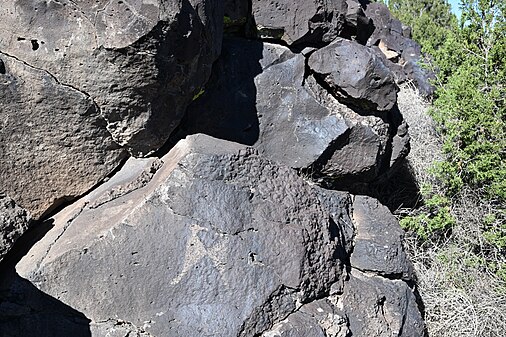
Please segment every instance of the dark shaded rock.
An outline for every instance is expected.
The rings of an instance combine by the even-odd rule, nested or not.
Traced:
[[[19,274],[36,284],[39,289],[82,312],[93,321],[91,326],[117,318],[154,335],[175,336],[192,335],[255,336],[300,307],[300,303],[309,302],[330,291],[330,284],[343,279],[343,262],[334,257],[341,243],[331,231],[331,226],[342,232],[338,224],[330,224],[330,213],[321,205],[314,188],[297,176],[291,169],[274,165],[243,146],[202,136],[193,136],[179,144],[161,159],[164,163],[145,185],[95,208],[88,207],[110,190],[129,185],[151,166],[153,161],[130,159],[120,173],[75,204],[65,209],[54,217],[54,227],[26,256],[16,267]],[[340,203],[350,203],[350,196],[335,194],[335,199],[343,198]],[[82,276],[93,274],[93,283]],[[342,217],[348,216],[345,208]]]
[[[81,313],[39,290],[31,283],[15,274],[8,276],[12,280],[8,286],[0,283],[0,337],[54,337],[58,336],[91,337],[90,325],[90,320]],[[2,281],[6,280],[6,274],[12,273],[2,270]]]
[[[400,280],[391,280],[376,276],[369,276],[353,269],[349,280],[346,284],[344,292],[337,305],[342,308],[345,315],[349,322],[349,328],[352,336],[370,336],[381,337],[400,336],[421,337],[426,336],[424,324],[413,292],[406,283]]]
[[[252,14],[257,27],[258,35],[261,37],[281,40],[290,45],[305,44],[317,44],[328,43],[335,39],[344,30],[348,8],[346,0],[337,0],[325,1],[321,0],[297,1],[282,0],[276,1],[252,0]]]
[[[107,122],[106,126],[115,141],[135,155],[144,155],[158,149],[167,139],[178,123],[191,99],[207,81],[213,61],[218,57],[221,46],[223,19],[223,2],[214,0],[169,1],[153,0],[97,1],[77,2],[69,0],[55,1],[19,1],[6,1],[0,14],[0,50],[25,62],[34,68],[43,69],[64,85],[75,88],[95,101],[101,115]]]
[[[347,8],[345,19],[345,28],[341,35],[343,37],[349,39],[354,39],[358,42],[365,45],[370,36],[374,30],[374,26],[372,20],[365,15],[364,8],[358,1],[354,0],[346,0]]]
[[[249,0],[224,0],[224,9],[225,25],[227,20],[232,21],[229,23],[244,23],[248,20],[251,15],[249,5]]]
[[[213,76],[204,94],[190,106],[182,125],[182,134],[205,133],[215,137],[255,146],[261,154],[274,161],[299,169],[308,169],[308,174],[343,182],[343,186],[352,181],[356,183],[372,181],[385,172],[395,162],[408,152],[404,149],[409,143],[406,133],[399,133],[399,144],[396,158],[391,157],[392,139],[398,134],[397,129],[402,120],[393,117],[394,112],[382,113],[382,118],[373,116],[377,111],[364,111],[360,114],[340,103],[315,81],[313,76],[306,77],[303,55],[291,53],[288,48],[273,44],[226,38],[222,54],[213,71]],[[304,53],[310,55],[311,49]]]
[[[409,135],[407,131],[407,125],[396,107],[387,112],[383,112],[381,117],[375,116],[376,111],[353,110],[346,108],[332,95],[319,84],[315,77],[311,75],[305,79],[305,86],[320,103],[332,111],[340,111],[351,129],[330,146],[333,151],[326,151],[308,171],[313,177],[321,182],[334,188],[350,190],[356,193],[362,193],[364,186],[367,190],[367,184],[389,176],[402,161],[409,151]]]
[[[350,259],[351,265],[355,268],[365,272],[373,272],[379,275],[402,278],[408,280],[412,280],[414,276],[413,267],[406,254],[402,245],[402,240],[404,236],[404,232],[399,225],[395,218],[386,207],[382,205],[375,199],[363,196],[355,196],[353,204],[353,219],[356,230],[356,235],[354,241],[354,249]]]
[[[366,44],[375,51],[377,55],[383,58],[385,64],[394,74],[397,82],[401,83],[408,80],[412,80],[422,95],[428,96],[432,95],[435,89],[429,82],[433,75],[419,66],[418,62],[422,60],[421,48],[419,44],[412,40],[410,28],[404,25],[397,19],[393,17],[387,7],[383,3],[376,2],[368,4],[365,11],[367,16],[372,19],[375,29]]]
[[[325,82],[333,94],[360,108],[368,110],[388,111],[394,107],[398,90],[392,74],[379,58],[367,48],[355,42],[342,39],[338,39],[331,44],[314,52],[309,59],[309,67],[316,77]]]
[[[20,207],[10,198],[0,192],[0,262],[5,255],[21,235],[28,229],[30,221],[30,215],[27,211]]]
[[[16,59],[0,53],[6,68],[6,73],[0,77],[0,188],[21,206],[29,211],[35,220],[66,200],[71,199],[84,193],[99,182],[117,167],[126,154],[111,138],[97,106],[90,97],[71,87],[60,83],[52,76],[45,71],[34,68]]]

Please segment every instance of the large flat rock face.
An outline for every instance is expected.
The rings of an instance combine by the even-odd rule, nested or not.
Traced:
[[[71,199],[86,192],[110,173],[125,156],[125,151],[116,144],[107,130],[99,109],[90,97],[71,87],[60,83],[48,72],[33,67],[13,57],[9,57],[0,53],[4,71],[0,75],[0,191],[4,191],[22,207],[30,211],[35,220],[65,199]]]
[[[378,303],[374,293],[357,304],[350,299],[363,293],[361,283],[354,276],[361,267],[369,273],[365,282],[377,283],[377,292],[387,297],[389,314],[394,315],[401,330],[408,331],[423,326],[412,291],[404,281],[391,272],[394,264],[400,271],[406,264],[401,251],[384,263],[376,258],[374,268],[364,268],[360,261],[375,258],[375,240],[361,242],[359,251],[354,251],[357,240],[375,236],[375,231],[363,223],[368,219],[353,211],[353,207],[368,215],[379,207],[371,198],[353,198],[347,193],[322,189],[301,179],[290,168],[267,161],[252,148],[202,135],[187,137],[163,158],[129,159],[122,169],[103,185],[48,220],[53,227],[18,263],[10,284],[4,280],[0,284],[0,330],[8,327],[13,334],[31,336],[26,324],[38,326],[38,336],[54,336],[55,332],[68,335],[99,336],[115,335],[160,336],[348,336],[350,331],[362,331],[370,318],[379,330],[384,322],[364,315],[363,310],[376,310]],[[40,325],[49,312],[53,324]],[[400,247],[400,236],[393,236],[391,244]],[[353,259],[354,254],[360,254],[361,259]]]
[[[345,208],[341,219],[331,223],[329,211],[320,204],[317,193],[289,168],[276,166],[244,147],[203,136],[198,136],[182,142],[162,160],[163,166],[152,160],[130,160],[126,166],[127,172],[114,177],[100,188],[54,218],[55,229],[47,234],[17,266],[18,273],[32,282],[42,291],[79,310],[96,323],[111,320],[124,320],[138,326],[151,322],[143,328],[154,335],[167,336],[193,335],[252,336],[267,329],[273,322],[297,309],[300,304],[328,292],[332,283],[343,279],[343,261],[334,258],[336,251],[343,248],[340,239],[347,241],[340,226],[351,222]],[[349,200],[349,196],[341,194],[342,200]]]
[[[158,149],[166,140],[181,118],[187,104],[208,78],[212,63],[218,55],[220,50],[223,15],[223,5],[221,1],[205,0],[163,1],[159,0],[91,1],[56,1],[18,0],[5,2],[0,13],[0,54],[10,55],[35,68],[45,70],[61,83],[77,89],[95,101],[115,142],[126,148],[134,155],[142,155]]]

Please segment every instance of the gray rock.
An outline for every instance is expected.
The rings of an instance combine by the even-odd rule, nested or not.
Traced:
[[[333,188],[337,188],[355,191],[361,191],[363,185],[382,179],[392,174],[409,152],[409,137],[407,125],[396,106],[390,111],[382,113],[382,117],[375,116],[376,111],[364,110],[354,110],[347,108],[332,95],[320,85],[314,76],[310,75],[305,80],[305,86],[321,105],[325,106],[331,111],[339,111],[345,119],[350,130],[331,145],[332,151],[327,151],[311,169],[314,178],[325,184],[330,184]]]
[[[414,276],[413,267],[406,254],[402,245],[402,241],[404,236],[404,232],[395,218],[386,207],[382,205],[375,199],[363,196],[355,196],[353,204],[353,218],[356,230],[356,235],[354,241],[354,249],[350,259],[351,265],[355,268],[365,272],[373,272],[379,275],[402,278],[406,280],[413,280]]]
[[[215,67],[212,78],[204,94],[189,107],[186,118],[182,123],[182,129],[185,134],[204,133],[216,137],[255,146],[261,154],[274,161],[297,169],[308,168],[310,174],[317,173],[325,179],[340,181],[344,184],[372,181],[407,154],[406,148],[410,142],[405,129],[403,133],[397,133],[397,121],[388,112],[381,118],[373,115],[377,111],[367,111],[370,115],[359,114],[338,101],[316,82],[313,76],[305,76],[304,56],[292,53],[287,47],[272,44],[235,39],[225,39],[222,55]],[[389,151],[393,138],[398,135],[396,158],[390,156],[393,152]]]
[[[155,159],[130,159],[119,173],[97,189],[53,218],[54,227],[21,261],[16,268],[20,276],[28,279],[42,291],[81,312],[93,322],[91,332],[109,330],[116,319],[126,323],[126,328],[138,327],[137,332],[161,336],[203,335],[253,336],[266,330],[298,308],[302,303],[309,302],[329,292],[331,284],[343,278],[343,262],[334,257],[341,243],[331,231],[330,214],[320,203],[316,190],[300,178],[289,168],[275,165],[242,146],[204,136],[192,136],[179,144],[161,159],[164,164],[152,175],[150,180],[136,189],[125,188],[145,172],[151,172]],[[89,207],[111,190],[129,191],[93,208]],[[338,204],[349,200],[349,196],[335,194]],[[342,213],[350,217],[345,208]]]
[[[337,306],[343,309],[345,316],[349,322],[349,328],[352,336],[363,337],[371,336],[380,337],[400,336],[407,337],[421,337],[426,336],[425,327],[412,289],[404,282],[400,280],[392,280],[377,276],[369,276],[354,269],[347,283],[343,294],[339,299]]]
[[[334,95],[362,109],[369,110],[387,111],[393,108],[396,103],[398,88],[391,73],[381,60],[370,49],[355,42],[342,39],[338,39],[331,44],[311,54],[308,64],[315,77],[325,83]]]
[[[60,83],[46,71],[34,68],[21,61],[0,53],[6,73],[0,75],[0,188],[21,206],[29,211],[35,220],[66,200],[69,200],[84,193],[99,182],[119,165],[125,153],[111,138],[97,106],[90,97],[71,87]]]
[[[27,63],[34,68],[43,69],[63,85],[74,88],[95,102],[115,142],[126,148],[134,155],[144,155],[158,149],[167,139],[178,123],[191,99],[207,81],[213,61],[218,57],[221,46],[223,15],[223,2],[214,0],[189,0],[177,1],[143,0],[108,1],[104,0],[79,2],[69,0],[53,1],[19,1],[6,1],[0,14],[0,50]]]
[[[0,262],[6,254],[21,235],[28,229],[30,221],[30,213],[20,207],[10,198],[0,192]]]
[[[319,103],[303,85],[304,77],[304,56],[292,53],[288,48],[279,45],[235,39],[225,39],[221,60],[216,67],[212,84],[206,89],[206,93],[189,107],[186,120],[182,124],[188,134],[204,132],[213,136],[255,146],[261,154],[272,160],[294,168],[305,168],[313,163],[329,148],[331,143],[346,133],[348,129],[345,119],[336,111],[331,111]]]
[[[333,0],[329,1],[317,0],[299,0],[295,1],[283,0],[274,1],[258,0],[252,0],[252,14],[257,27],[258,35],[263,38],[269,38],[282,40],[288,44],[315,44],[328,43],[335,39],[343,31],[346,22],[347,4],[346,0]]]
[[[296,312],[290,315],[282,321],[274,325],[270,330],[263,333],[260,337],[344,337],[349,336],[348,321],[328,299],[322,299],[304,305]]]

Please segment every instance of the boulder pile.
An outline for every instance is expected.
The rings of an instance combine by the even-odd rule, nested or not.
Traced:
[[[381,5],[348,0],[273,1],[259,0],[174,0],[74,1],[21,0],[7,2],[0,13],[0,336],[252,336],[274,337],[425,336],[422,305],[417,296],[415,274],[402,246],[403,231],[389,210],[371,197],[355,194],[360,188],[389,177],[410,150],[408,128],[397,105],[398,83],[410,79],[429,92],[427,77],[414,63],[421,57],[418,45],[409,38],[409,31]]]

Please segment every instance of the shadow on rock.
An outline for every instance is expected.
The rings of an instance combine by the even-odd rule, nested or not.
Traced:
[[[16,274],[11,280],[10,288],[0,291],[0,337],[14,337],[25,336],[23,337],[65,336],[82,337],[91,336],[89,325],[90,320],[81,313],[39,290],[31,283]]]
[[[19,261],[37,241],[41,239],[53,226],[52,219],[36,224],[19,239],[0,265],[0,337],[26,337],[65,336],[82,337],[91,336],[89,325],[90,320],[81,313],[38,289],[30,282],[17,274],[15,267]]]
[[[259,61],[262,57],[263,43],[258,41],[250,41],[246,43],[237,43],[235,39],[224,39],[221,57],[214,65],[210,81],[207,88],[194,98],[194,103],[190,106],[182,123],[180,133],[185,135],[189,134],[202,133],[218,138],[252,146],[256,143],[259,137],[259,121],[256,108],[257,92],[254,78],[263,71]]]

